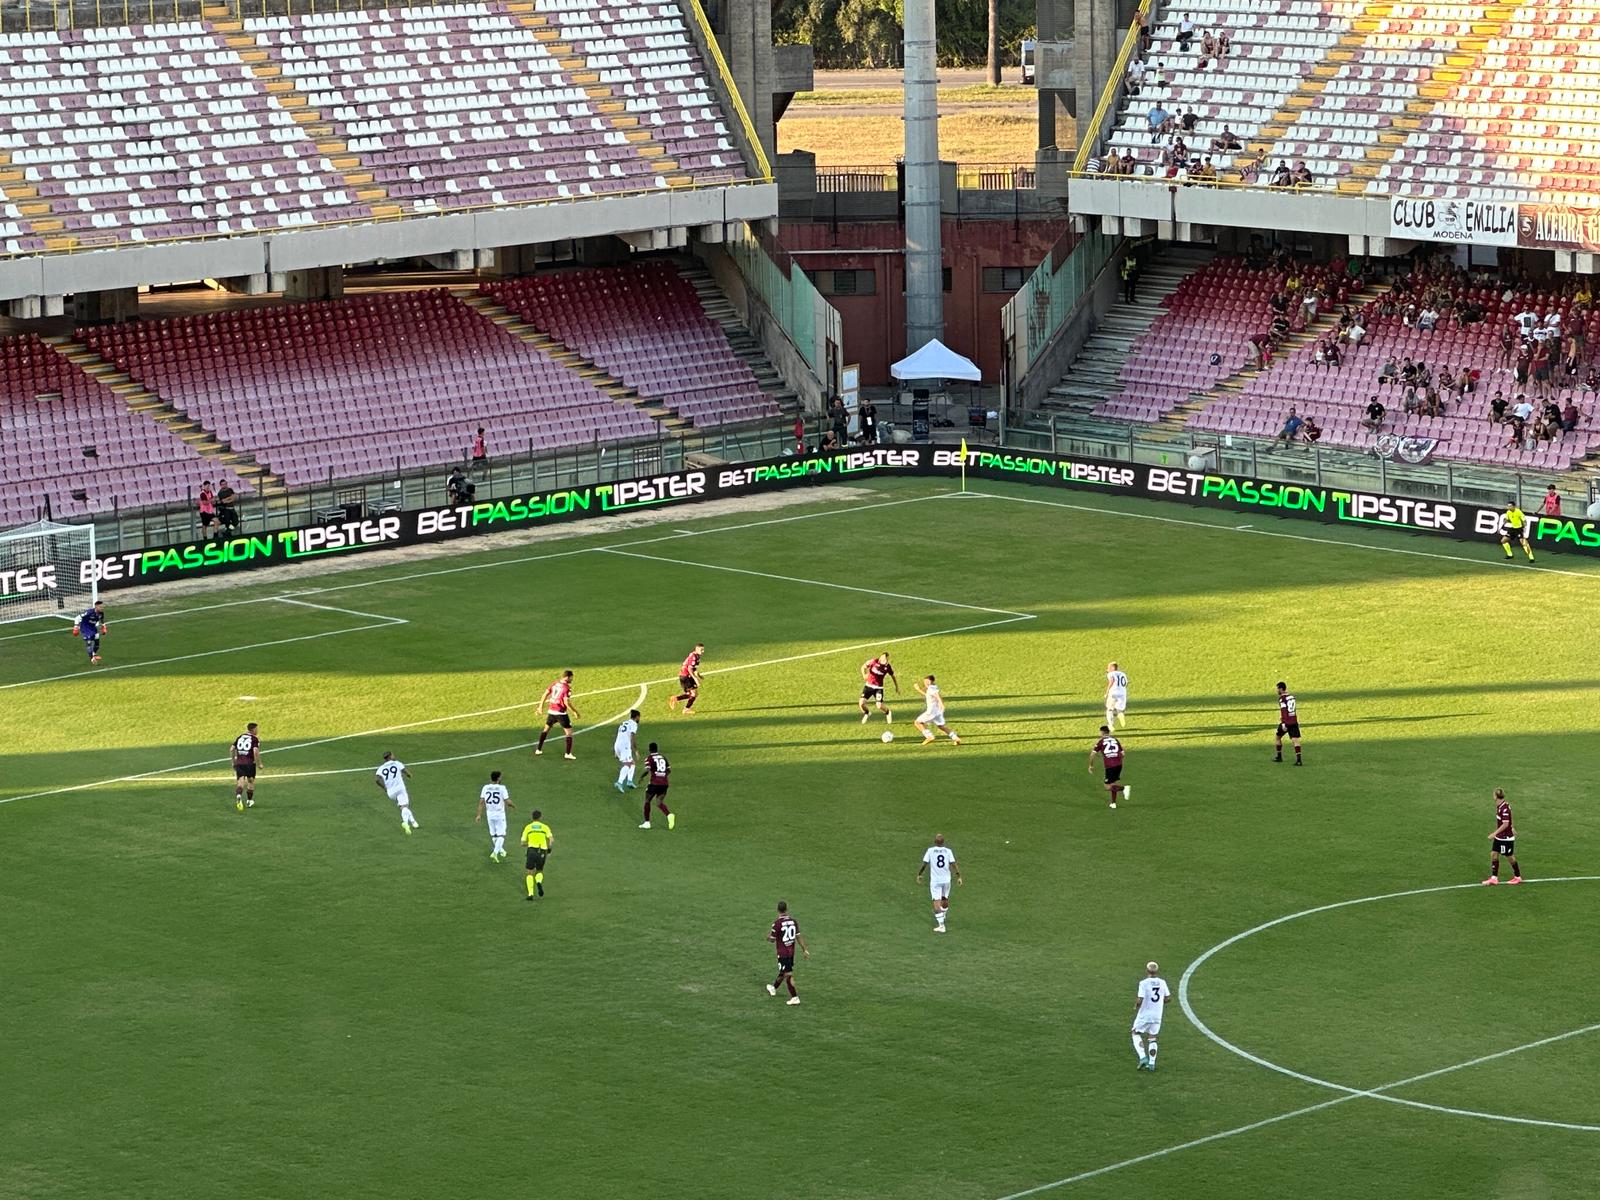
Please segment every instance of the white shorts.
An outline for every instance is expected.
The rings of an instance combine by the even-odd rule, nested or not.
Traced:
[[[494,837],[502,837],[506,835],[507,825],[504,813],[495,814],[491,812],[487,816],[488,833]]]
[[[1108,696],[1106,703],[1106,708],[1111,711],[1121,712],[1126,710],[1127,698],[1126,693],[1114,693]]]
[[[1134,1021],[1131,1032],[1154,1037],[1159,1034],[1162,1022],[1160,1018],[1147,1018]]]
[[[403,789],[398,791],[390,792],[388,797],[400,807],[409,807],[409,797],[406,791]]]
[[[634,761],[631,747],[622,745],[614,745],[614,755],[619,762],[626,764],[630,764]]]
[[[930,894],[933,900],[937,901],[948,898],[951,888],[949,879],[935,881],[930,879]]]
[[[916,719],[916,723],[940,725],[945,725],[945,715],[943,709],[924,709],[920,716]]]

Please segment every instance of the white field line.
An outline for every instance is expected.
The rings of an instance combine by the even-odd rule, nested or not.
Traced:
[[[1485,558],[1450,554],[1400,547],[1351,542],[1326,536],[1306,535],[1255,528],[1249,525],[1229,526],[1200,521],[1142,513],[1125,512],[1117,509],[1059,501],[970,491],[968,495],[978,498],[1067,509],[1112,517],[1150,521],[1217,531],[1291,540],[1347,549],[1413,556],[1480,566],[1485,564]],[[1519,560],[1516,564],[1518,571],[1531,571],[1582,578],[1592,581],[1600,580],[1600,573],[1544,566]],[[1486,540],[1484,545],[1497,549],[1497,544]]]
[[[1254,1122],[1163,1148],[1115,1163],[1006,1195],[999,1200],[1021,1200],[1192,1149],[1364,1098],[1391,1100],[1387,1092],[1575,1037],[1600,1029],[1600,1025],[1589,1025],[1403,1079],[1368,1090],[1358,1090]],[[1564,1126],[1593,1131],[1594,1126]]]
[[[1018,614],[1009,617],[915,634],[879,639],[706,670],[702,675],[719,675],[772,666],[848,652],[970,632],[1035,619],[1032,614]],[[538,701],[524,701],[515,703],[308,740],[265,748],[263,754],[283,753],[348,740],[473,719],[533,708]],[[226,766],[229,760],[224,757],[197,761],[180,765],[9,797],[0,797],[0,805],[92,790],[117,784],[136,782],[211,767]],[[677,682],[677,675],[576,693],[576,699]]]
[[[82,669],[73,672],[2,684],[0,690],[10,690],[65,680],[90,680],[109,673],[187,661],[331,637],[407,624],[406,619],[317,604],[281,597],[270,597],[274,601],[371,619],[371,623],[335,630],[221,648],[175,656]]]
[[[127,616],[117,615],[117,624],[166,618],[235,607],[273,602],[285,598],[277,595],[265,595],[249,598]],[[31,631],[0,636],[0,641],[15,640],[46,635],[59,635],[59,631],[54,629]],[[73,618],[62,618],[69,621]]]
[[[908,600],[927,604],[995,614],[1015,619],[1029,619],[1032,615],[1009,610],[894,592],[879,589],[770,573],[744,568],[644,554],[607,547],[602,552],[636,559],[718,571],[779,581],[853,592],[874,596]]]
[[[1191,982],[1198,970],[1214,956],[1244,940],[1262,932],[1305,917],[1355,906],[1409,897],[1483,887],[1481,883],[1463,883],[1406,890],[1330,903],[1270,920],[1233,936],[1205,951],[1188,966],[1180,980],[1178,995],[1180,1006],[1192,1025],[1206,1038],[1223,1049],[1259,1066],[1300,1081],[1345,1094],[1351,1098],[1368,1097],[1386,1102],[1443,1114],[1522,1125],[1600,1133],[1600,1125],[1527,1118],[1438,1105],[1382,1094],[1400,1085],[1396,1084],[1370,1090],[1351,1087],[1323,1079],[1273,1063],[1234,1044],[1213,1031],[1199,1018],[1189,999]],[[1591,882],[1600,880],[1600,876],[1576,876],[1527,881],[1523,886],[1539,883]],[[1545,1041],[1553,1041],[1600,1029],[1599,1023]]]

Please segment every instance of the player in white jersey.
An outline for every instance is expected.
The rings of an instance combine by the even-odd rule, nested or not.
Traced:
[[[405,780],[410,778],[408,769],[387,750],[375,774],[375,781],[398,806],[403,830],[409,836],[419,825],[411,811]]]
[[[627,788],[636,789],[635,774],[637,754],[637,738],[640,714],[638,709],[631,709],[627,718],[617,726],[614,741],[614,754],[621,765],[614,787],[620,793]]]
[[[1165,1003],[1171,999],[1170,989],[1164,980],[1160,978],[1158,964],[1151,960],[1146,967],[1146,977],[1139,982],[1136,992],[1136,1006],[1132,1028],[1132,1042],[1139,1059],[1139,1069],[1154,1071],[1156,1067],[1157,1044]]]
[[[1105,702],[1105,714],[1107,726],[1114,729],[1120,724],[1125,726],[1126,722],[1125,715],[1128,681],[1127,675],[1120,670],[1117,662],[1113,661],[1108,664],[1106,676],[1107,684]]]
[[[917,691],[923,695],[925,702],[924,710],[914,723],[916,729],[923,734],[923,746],[936,741],[936,735],[928,726],[933,726],[948,735],[953,744],[960,744],[959,736],[946,725],[943,697],[934,676],[929,674],[915,685]]]
[[[503,862],[506,856],[504,844],[507,828],[506,810],[515,808],[509,797],[508,789],[501,783],[502,773],[498,770],[491,772],[490,782],[482,786],[475,823],[485,819],[492,844],[490,857],[492,861]]]
[[[958,885],[963,882],[954,852],[946,846],[942,834],[936,834],[933,844],[925,853],[916,878],[921,881],[924,869],[928,871],[936,933],[945,933],[952,870]]]

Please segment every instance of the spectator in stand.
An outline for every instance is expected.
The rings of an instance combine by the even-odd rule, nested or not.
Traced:
[[[1424,414],[1430,417],[1438,417],[1444,415],[1446,409],[1439,392],[1435,386],[1430,383],[1425,390],[1422,408]]]
[[[1119,269],[1119,273],[1123,284],[1123,299],[1125,303],[1131,304],[1136,303],[1138,273],[1138,262],[1136,253],[1130,251],[1125,254]]]
[[[1524,394],[1519,393],[1512,408],[1513,419],[1526,423],[1531,418],[1535,409]]]
[[[1252,152],[1246,154],[1235,162],[1235,166],[1239,170],[1242,182],[1253,185],[1259,178],[1261,168],[1264,162],[1264,154],[1259,152]]]
[[[1216,50],[1217,67],[1221,68],[1231,52],[1231,37],[1226,29],[1222,29],[1217,33]]]
[[[1548,397],[1550,390],[1550,383],[1552,371],[1550,341],[1536,342],[1531,361],[1531,375],[1536,395],[1542,398]]]
[[[1286,161],[1281,160],[1273,172],[1269,186],[1276,189],[1289,189],[1293,184],[1293,177]]]
[[[1562,355],[1562,371],[1569,380],[1576,378],[1581,366],[1581,352],[1577,338],[1573,336],[1565,337]]]
[[[1580,412],[1569,395],[1561,416],[1561,428],[1563,432],[1575,432],[1580,419]]]
[[[1362,423],[1365,428],[1372,432],[1376,432],[1381,429],[1387,410],[1374,393],[1369,399],[1365,412],[1365,418]]]
[[[1190,15],[1185,14],[1180,21],[1176,39],[1180,48],[1187,51],[1190,47],[1196,31],[1196,27]]]
[[[1419,415],[1422,405],[1422,401],[1417,385],[1413,383],[1405,385],[1402,394],[1403,411],[1408,415]]]
[[[1315,445],[1322,435],[1322,429],[1309,414],[1305,419],[1301,431],[1302,441],[1309,447]]]
[[[1378,375],[1378,386],[1393,386],[1399,375],[1399,367],[1392,351],[1387,357]]]
[[[1210,150],[1216,153],[1236,151],[1243,148],[1242,142],[1226,123],[1221,133],[1212,139],[1209,146]]]
[[[1171,115],[1162,105],[1160,101],[1156,99],[1147,114],[1147,119],[1152,143],[1156,143],[1169,134],[1172,130],[1173,121]]]
[[[1526,423],[1521,417],[1513,416],[1506,424],[1508,436],[1503,448],[1514,448],[1521,449],[1523,446],[1526,428]]]
[[[1142,57],[1148,54],[1152,48],[1153,38],[1148,23],[1148,15],[1141,9],[1135,13],[1134,24],[1138,31],[1138,53]]]
[[[1190,181],[1203,186],[1214,186],[1218,177],[1212,158],[1208,155],[1204,157],[1203,162],[1190,173]]]
[[[1547,488],[1542,504],[1542,514],[1549,517],[1561,517],[1561,500],[1555,485],[1551,484]]]
[[[1531,377],[1531,366],[1534,354],[1534,347],[1532,341],[1521,341],[1514,354],[1513,371],[1514,380],[1519,387],[1525,387],[1529,384]]]
[[[1514,321],[1520,333],[1523,338],[1530,338],[1539,324],[1539,319],[1537,314],[1525,308],[1514,317]]]
[[[1297,162],[1291,176],[1292,186],[1297,189],[1314,186],[1314,179],[1310,170],[1306,163],[1302,160]]]
[[[1198,123],[1198,118],[1191,107],[1187,107],[1184,111],[1179,120],[1179,124],[1183,132],[1188,133],[1194,131]]]
[[[841,446],[840,441],[834,431],[830,428],[823,436],[817,447],[818,452],[829,452],[839,450]]]
[[[471,444],[471,464],[474,469],[480,472],[487,469],[488,459],[485,430],[482,426],[477,428]]]
[[[1343,330],[1342,339],[1353,349],[1359,347],[1366,335],[1366,331],[1361,321],[1360,314],[1355,314],[1351,319],[1349,326]]]
[[[1595,367],[1591,367],[1585,378],[1584,385],[1585,391],[1592,394],[1600,395],[1600,370]]]
[[[1514,325],[1508,324],[1502,331],[1500,342],[1500,366],[1507,369],[1511,366],[1514,353],[1518,345],[1519,339],[1518,331]]]
[[[229,537],[239,527],[239,519],[236,504],[236,492],[223,478],[219,477],[216,499],[216,511],[220,536]]]
[[[1503,393],[1497,391],[1488,406],[1488,424],[1500,424],[1504,422],[1508,405]]]
[[[1457,377],[1457,391],[1462,401],[1470,394],[1475,394],[1479,378],[1479,373],[1463,365]]]
[[[217,520],[215,498],[211,481],[207,480],[202,482],[198,496],[197,507],[199,518],[201,537],[208,537]]]
[[[878,444],[878,427],[875,404],[869,401],[863,401],[858,408],[858,417],[860,429],[860,441],[864,444],[869,446]]]
[[[1417,328],[1424,332],[1434,332],[1437,326],[1439,315],[1438,311],[1430,303],[1417,314]]]
[[[447,495],[447,503],[452,506],[461,506],[472,503],[475,495],[475,484],[467,475],[461,466],[457,465],[452,470],[446,481]]]
[[[1210,30],[1202,32],[1200,44],[1200,52],[1202,59],[1201,65],[1204,66],[1216,52],[1216,37]]]
[[[1149,67],[1142,58],[1135,58],[1130,64],[1127,70],[1126,92],[1131,98],[1139,95]]]
[[[1300,435],[1304,422],[1295,409],[1292,405],[1276,439],[1286,446],[1292,444]]]

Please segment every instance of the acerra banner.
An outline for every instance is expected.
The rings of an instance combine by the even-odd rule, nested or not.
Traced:
[[[875,448],[692,469],[597,484],[241,536],[125,551],[63,565],[83,583],[96,582],[106,589],[379,551],[383,548],[465,538],[487,533],[540,527],[653,508],[686,507],[702,501],[875,476],[915,476],[956,480],[965,464],[968,478],[1024,482],[1063,493],[1123,495],[1175,501],[1202,508],[1263,512],[1339,525],[1376,526],[1465,541],[1496,542],[1503,523],[1500,509],[1264,480],[1169,465],[1140,464],[1003,449],[916,446]],[[1529,541],[1541,548],[1600,555],[1600,521],[1528,514]],[[57,586],[56,570],[0,571],[0,595],[36,593]]]

